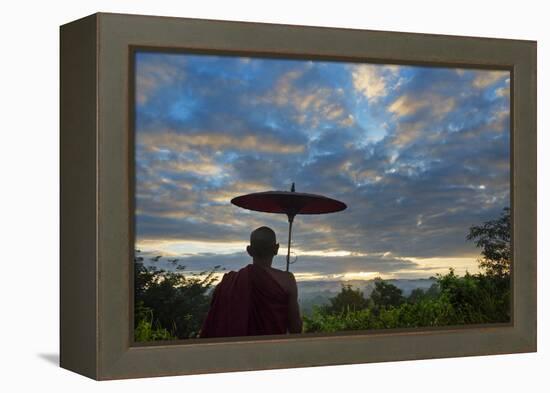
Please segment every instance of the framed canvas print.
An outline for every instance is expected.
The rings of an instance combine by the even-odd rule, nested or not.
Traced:
[[[61,366],[98,380],[109,379],[525,352],[536,351],[536,42],[525,41],[99,13],[61,26]]]

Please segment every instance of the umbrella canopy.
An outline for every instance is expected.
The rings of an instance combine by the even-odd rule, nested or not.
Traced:
[[[292,192],[292,191],[268,191],[249,194],[237,197],[232,199],[231,203],[242,208],[257,211],[271,213],[281,213],[289,215],[304,214],[323,214],[341,211],[348,207],[343,202],[323,196],[314,194]]]
[[[231,203],[239,207],[250,210],[271,213],[287,214],[289,224],[288,247],[286,269],[289,272],[292,226],[294,218],[297,214],[323,214],[337,212],[346,209],[346,204],[340,201],[316,194],[302,193],[296,193],[294,183],[292,183],[291,191],[270,191],[253,193],[236,197],[231,200]]]

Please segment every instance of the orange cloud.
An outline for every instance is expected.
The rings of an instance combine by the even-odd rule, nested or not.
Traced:
[[[189,151],[191,147],[209,147],[216,150],[225,149],[248,150],[271,153],[299,153],[304,151],[305,145],[287,144],[277,141],[269,136],[261,137],[252,134],[239,137],[235,137],[219,132],[205,132],[198,134],[180,134],[173,132],[167,131],[156,133],[144,133],[140,135],[138,142],[150,147],[151,148],[159,148],[177,152],[184,151]]]
[[[491,71],[481,70],[476,72],[474,79],[472,83],[475,88],[481,89],[489,86],[497,82],[503,78],[511,76],[510,75],[509,71]]]
[[[388,110],[400,117],[411,115],[425,108],[429,108],[434,117],[440,117],[450,112],[455,108],[456,102],[453,97],[444,98],[436,95],[430,95],[422,97],[413,97],[407,94],[398,98],[389,106]]]

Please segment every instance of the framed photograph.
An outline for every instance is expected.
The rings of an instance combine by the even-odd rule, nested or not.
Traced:
[[[61,26],[61,335],[60,366],[97,380],[526,352],[536,352],[536,42],[527,41],[99,13]]]

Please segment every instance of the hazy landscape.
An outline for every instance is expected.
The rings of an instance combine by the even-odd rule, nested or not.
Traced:
[[[365,297],[370,296],[375,287],[375,279],[370,280],[336,281],[298,281],[299,302],[302,313],[307,315],[311,314],[313,307],[330,304],[330,299],[336,297],[341,291],[343,286],[349,286],[362,292]],[[394,285],[402,291],[403,296],[408,297],[414,289],[419,289],[426,291],[436,282],[436,278],[427,278],[425,279],[392,279],[384,280],[388,283]]]

